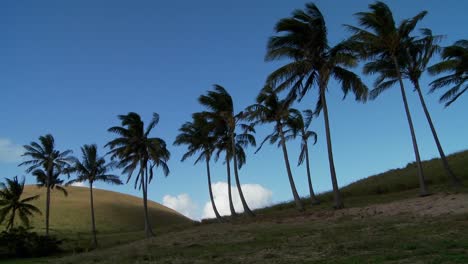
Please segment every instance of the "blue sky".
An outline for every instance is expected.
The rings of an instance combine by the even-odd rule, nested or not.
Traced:
[[[77,156],[82,144],[97,143],[103,155],[106,150],[101,147],[113,137],[105,130],[118,123],[117,115],[132,111],[140,113],[145,120],[149,120],[153,111],[160,114],[162,120],[152,134],[172,143],[181,124],[189,120],[191,113],[201,110],[196,98],[211,88],[214,83],[222,84],[232,94],[238,111],[252,103],[268,74],[281,64],[264,61],[266,43],[278,19],[288,16],[294,9],[303,7],[306,1],[115,1],[84,1],[1,1],[0,7],[0,178],[25,174],[23,168],[18,168],[15,156],[20,146],[28,143],[47,133],[53,133],[60,149],[72,149]],[[352,96],[344,100],[332,81],[328,97],[336,166],[340,185],[396,167],[401,167],[414,160],[409,132],[399,90],[395,88],[382,94],[377,100],[363,104],[354,102]],[[179,162],[185,148],[171,146],[170,177],[164,178],[160,172],[151,186],[149,197],[161,203],[165,195],[187,194],[192,204],[192,217],[199,217],[208,198],[204,165],[193,166],[193,161]],[[428,10],[429,14],[420,25],[447,36],[444,45],[466,37],[466,18],[467,2],[455,0],[429,1],[386,1],[394,11],[397,20],[415,15],[419,11]],[[292,199],[281,154],[275,146],[266,146],[258,155],[249,150],[248,164],[241,170],[241,183],[260,185],[272,193],[267,202],[277,202]],[[446,110],[438,101],[438,95],[426,95],[427,101],[444,147],[447,154],[468,148],[467,98],[462,97]],[[357,24],[352,14],[366,10],[370,1],[315,1],[323,13],[327,22],[330,42],[333,44],[349,36],[342,24]],[[322,116],[313,121],[312,127],[319,135],[318,143],[311,150],[312,175],[317,191],[331,189]],[[421,153],[423,159],[437,157],[437,151],[416,95],[407,83],[407,91]],[[300,195],[307,195],[305,167],[294,166],[293,170]],[[117,187],[97,184],[101,188],[140,195],[131,184]],[[225,170],[222,162],[213,166],[214,182],[225,181]],[[293,165],[296,163],[300,143],[292,140],[288,146]],[[315,99],[312,93],[296,106],[300,109],[313,108]],[[271,127],[258,128],[258,142],[270,131]],[[425,88],[432,78],[425,75],[421,83]],[[371,85],[374,77],[363,77],[367,84]],[[28,183],[33,183],[34,179],[26,174]]]

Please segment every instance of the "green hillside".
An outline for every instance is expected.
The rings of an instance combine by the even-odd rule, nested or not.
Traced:
[[[141,199],[137,197],[110,191],[96,189],[94,192],[95,215],[97,228],[100,233],[116,233],[140,231],[144,229],[143,212],[143,207]],[[90,233],[90,218],[89,189],[84,187],[67,187],[69,197],[65,197],[60,191],[53,190],[51,195],[50,227],[52,232],[58,235],[73,233]],[[191,224],[191,220],[173,210],[151,201],[148,202],[152,222],[156,232],[160,229],[167,228],[171,226]],[[40,198],[33,203],[45,214],[45,207],[46,189],[33,186],[25,186],[25,196],[40,194]],[[39,231],[43,230],[45,221],[44,216],[35,216],[31,224]]]

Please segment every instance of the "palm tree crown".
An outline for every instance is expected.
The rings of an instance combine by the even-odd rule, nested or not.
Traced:
[[[445,73],[449,73],[448,74],[435,80],[431,84],[431,93],[443,87],[449,86],[449,89],[440,98],[440,102],[445,102],[446,107],[453,103],[455,101],[464,93],[468,90],[468,86],[466,82],[468,78],[468,40],[463,39],[456,42],[452,45],[444,48],[442,54],[442,61],[428,68],[429,72],[433,75]]]
[[[33,216],[34,213],[41,214],[40,210],[35,206],[28,203],[39,198],[39,195],[37,195],[21,199],[24,191],[25,180],[24,179],[20,182],[16,176],[12,179],[5,178],[6,183],[0,183],[0,225],[6,220],[6,229],[8,230],[14,227],[14,224],[16,213],[25,227],[29,227],[30,222],[29,218]]]

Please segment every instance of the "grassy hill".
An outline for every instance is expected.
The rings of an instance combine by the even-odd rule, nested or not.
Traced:
[[[141,198],[120,193],[98,189],[94,189],[94,200],[96,223],[97,228],[100,233],[132,232],[139,231],[144,229],[143,208]],[[89,233],[91,224],[90,215],[89,189],[85,187],[67,187],[68,196],[64,196],[62,192],[55,190],[51,192],[50,228],[52,233],[58,234],[81,233]],[[190,224],[192,221],[184,216],[173,210],[150,200],[148,204],[152,223],[156,230],[170,226]],[[45,214],[45,209],[46,189],[33,186],[26,186],[24,195],[29,196],[40,194],[40,198],[33,203]],[[31,224],[39,231],[43,230],[45,221],[44,216],[35,216]]]
[[[432,195],[425,197],[418,197],[418,186],[414,164],[410,164],[404,168],[393,170],[358,181],[343,188],[346,210],[332,210],[332,198],[330,193],[321,194],[322,205],[315,206],[307,205],[307,212],[299,213],[294,208],[294,204],[288,202],[255,211],[258,217],[252,218],[240,216],[221,223],[214,221],[205,221],[201,224],[160,234],[155,238],[148,240],[142,240],[110,248],[106,248],[83,254],[73,255],[62,258],[37,259],[11,263],[148,263],[341,263],[468,263],[468,175],[468,150],[450,155],[449,161],[455,172],[464,182],[466,186],[456,189],[450,187],[438,159],[423,162]]]

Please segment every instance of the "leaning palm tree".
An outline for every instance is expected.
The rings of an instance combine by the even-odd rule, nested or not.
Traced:
[[[357,101],[365,101],[367,94],[367,88],[358,76],[346,68],[357,66],[357,59],[348,48],[346,41],[331,47],[327,38],[327,30],[324,18],[320,11],[315,4],[309,3],[304,10],[297,10],[293,12],[292,17],[281,19],[276,25],[275,31],[280,35],[271,37],[268,43],[268,48],[265,60],[277,60],[290,59],[290,62],[271,73],[267,79],[267,84],[275,88],[277,92],[289,89],[289,97],[300,100],[314,87],[318,89],[318,98],[315,111],[317,115],[323,110],[330,170],[336,209],[343,208],[344,204],[339,190],[333,157],[332,144],[329,123],[329,116],[326,96],[330,79],[335,79],[339,84],[345,96],[350,92],[355,93]]]
[[[50,134],[39,137],[39,142],[31,142],[30,145],[25,145],[24,147],[26,151],[22,156],[30,158],[18,165],[21,166],[29,166],[26,170],[27,173],[33,172],[38,181],[38,186],[47,188],[46,199],[46,213],[45,217],[46,231],[47,236],[49,233],[50,197],[50,190],[56,185],[61,184],[59,177],[66,172],[72,160],[70,155],[73,151],[69,150],[61,152],[55,148],[55,142],[54,137]]]
[[[398,59],[404,55],[409,44],[414,39],[410,35],[419,21],[423,19],[427,13],[426,11],[421,12],[412,18],[403,20],[397,27],[395,23],[392,12],[388,6],[382,2],[377,2],[369,5],[370,12],[360,12],[356,14],[359,24],[362,28],[348,25],[347,27],[355,34],[351,38],[355,48],[359,51],[361,57],[369,63],[379,63],[379,61],[391,61],[399,84],[405,110],[410,130],[418,171],[418,175],[420,187],[420,195],[424,196],[428,194],[427,188],[425,180],[416,137],[404,86],[403,79],[400,69],[402,68]],[[377,86],[374,91],[382,90],[382,87]]]
[[[199,153],[199,155],[195,161],[195,164],[205,159],[208,181],[208,188],[213,210],[217,219],[220,220],[222,219],[217,209],[212,191],[210,167],[210,161],[216,146],[216,138],[213,131],[214,127],[214,123],[209,122],[201,113],[197,113],[192,116],[193,120],[192,122],[187,122],[179,129],[180,133],[176,138],[174,145],[187,145],[187,151],[183,156],[181,161],[184,161],[188,158]]]
[[[311,177],[309,157],[309,151],[308,142],[311,137],[313,140],[313,144],[316,144],[317,140],[317,135],[314,131],[308,130],[312,122],[313,115],[313,111],[309,110],[303,111],[304,115],[301,112],[294,109],[292,112],[292,117],[288,121],[288,126],[290,127],[294,137],[300,136],[301,140],[301,149],[298,161],[298,166],[302,165],[305,160],[310,197],[312,205],[320,204],[320,202],[315,195],[313,188]]]
[[[23,194],[24,190],[25,180],[20,182],[16,176],[12,179],[5,178],[6,183],[0,183],[0,225],[6,220],[6,230],[13,229],[16,215],[18,216],[24,226],[29,227],[30,222],[29,218],[35,214],[41,214],[40,210],[36,207],[30,203],[30,202],[39,198],[39,195],[36,195],[22,199],[20,198]]]
[[[232,157],[236,183],[241,201],[245,212],[250,216],[254,216],[254,213],[249,208],[244,196],[240,182],[238,170],[239,166],[238,161],[238,157],[236,154],[236,128],[239,124],[240,118],[239,114],[235,115],[233,101],[231,96],[224,87],[214,84],[214,91],[210,91],[205,95],[201,95],[198,100],[204,106],[209,110],[203,113],[204,115],[216,124],[216,134],[220,136],[226,143],[223,147],[229,147],[226,149],[227,161],[229,161]]]
[[[254,124],[262,124],[273,123],[275,126],[273,133],[266,137],[258,149],[257,152],[261,149],[264,143],[268,141],[272,144],[276,143],[279,139],[279,144],[282,148],[287,174],[294,200],[295,200],[296,206],[299,211],[303,211],[304,209],[296,188],[291,170],[286,143],[287,138],[285,135],[285,128],[292,117],[292,112],[296,110],[290,109],[291,100],[280,100],[271,87],[265,87],[258,96],[256,100],[256,103],[246,108],[246,118],[251,121],[254,121]],[[291,138],[295,136],[290,135]]]
[[[128,175],[127,182],[129,182],[135,170],[138,171],[135,179],[134,188],[138,188],[142,190],[144,210],[144,214],[145,232],[147,237],[154,236],[149,217],[147,201],[148,185],[152,181],[154,167],[161,167],[165,176],[169,175],[169,169],[167,163],[170,157],[170,153],[167,148],[164,140],[156,137],[148,137],[152,130],[159,123],[159,115],[153,112],[153,117],[146,129],[140,116],[137,113],[131,112],[126,115],[119,115],[118,117],[121,121],[121,126],[110,127],[108,131],[117,135],[116,139],[112,140],[106,144],[110,149],[111,159],[118,159],[117,168],[123,169],[123,173]]]
[[[422,107],[429,125],[440,156],[444,167],[453,185],[457,186],[461,184],[460,180],[454,173],[450,167],[437,134],[435,127],[424,99],[419,80],[425,71],[430,60],[439,50],[438,42],[441,40],[442,36],[433,36],[431,29],[421,29],[422,37],[409,42],[399,56],[398,61],[400,67],[400,74],[402,78],[409,79],[413,85],[415,90],[418,94]],[[370,97],[374,99],[381,93],[399,82],[398,75],[395,70],[393,61],[387,57],[383,59],[365,64],[363,71],[367,74],[379,74],[374,84],[375,88],[370,92]]]
[[[90,194],[91,220],[92,228],[92,237],[93,235],[92,247],[94,248],[98,246],[96,231],[94,207],[93,188],[93,184],[98,181],[118,185],[122,184],[121,180],[117,176],[107,173],[112,168],[112,164],[107,164],[105,158],[98,156],[97,150],[97,146],[93,144],[94,145],[85,145],[81,148],[82,156],[82,160],[75,159],[70,170],[70,172],[77,174],[76,178],[68,182],[67,185],[79,182],[89,182]]]
[[[466,82],[468,79],[468,40],[464,39],[456,42],[452,45],[444,48],[442,52],[442,57],[443,61],[436,64],[428,68],[430,74],[435,75],[444,73],[448,74],[435,80],[431,84],[431,93],[443,87],[450,87],[440,98],[440,102],[445,102],[446,107],[453,103],[455,101],[464,93],[468,90],[468,86]]]

